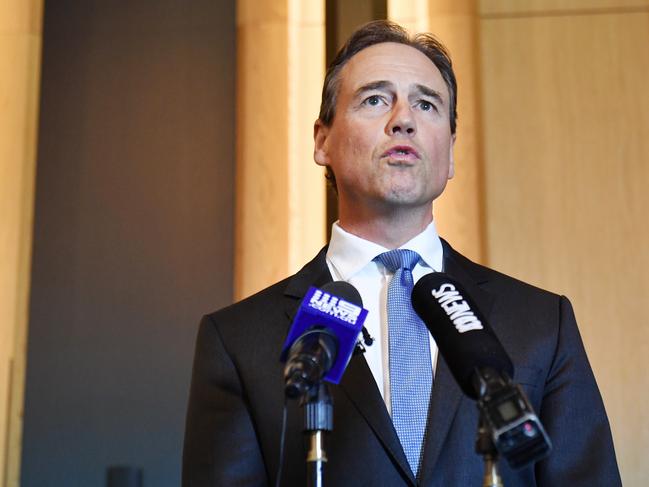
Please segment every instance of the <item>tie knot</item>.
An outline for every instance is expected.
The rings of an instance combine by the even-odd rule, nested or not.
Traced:
[[[396,249],[377,255],[374,260],[382,263],[389,271],[394,273],[399,269],[407,269],[411,271],[420,259],[420,255],[414,251],[406,249]]]

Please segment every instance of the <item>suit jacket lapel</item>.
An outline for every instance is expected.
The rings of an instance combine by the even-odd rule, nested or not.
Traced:
[[[422,485],[428,485],[432,482],[436,465],[462,398],[462,393],[443,358],[439,355],[433,387],[429,415],[427,425],[427,432],[420,476]],[[452,249],[448,243],[442,240],[444,251],[444,272],[457,281],[463,286],[485,316],[489,316],[495,300],[492,295],[480,287],[487,280],[479,273],[480,268],[463,257]]]
[[[288,279],[288,283],[284,293],[287,297],[300,299],[303,297],[310,286],[320,286],[333,280],[326,264],[326,255],[327,247],[323,247],[318,254],[299,271],[294,275]],[[292,298],[289,302],[288,310],[296,310],[300,302]]]
[[[362,354],[354,354],[349,363],[339,387],[347,396],[363,417],[402,471],[409,479],[412,485],[416,483],[408,463],[384,402],[365,359]],[[299,306],[301,300],[310,286],[319,287],[333,280],[326,265],[326,246],[312,261],[307,264],[294,276],[289,281],[285,293],[288,298],[286,310],[290,326]]]
[[[410,481],[411,485],[415,485],[415,479],[411,471],[406,457],[382,397],[365,359],[363,355],[359,353],[353,356],[339,386],[345,393],[366,421],[386,450],[396,463],[402,472]]]
[[[285,309],[288,320],[287,327],[287,334],[301,301],[310,286],[320,287],[325,284],[332,281],[331,275],[327,267],[325,258],[327,247],[324,247],[318,254],[299,271],[289,279],[284,294],[286,298],[286,305]]]

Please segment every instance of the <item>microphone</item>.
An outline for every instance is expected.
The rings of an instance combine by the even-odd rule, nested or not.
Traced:
[[[285,393],[289,398],[295,398],[303,395],[314,385],[324,379],[335,384],[339,383],[354,350],[368,312],[362,308],[362,299],[357,289],[345,281],[336,281],[324,285],[321,289],[310,287],[299,308],[282,349],[280,360],[286,364],[284,369]]]
[[[551,449],[551,442],[521,387],[512,382],[514,367],[504,348],[472,299],[459,283],[443,273],[432,273],[421,278],[415,285],[412,292],[412,306],[431,333],[453,376],[465,394],[477,401],[481,416],[488,426],[495,448],[505,457],[512,468],[519,468],[548,456]]]
[[[441,272],[424,275],[415,285],[412,292],[412,302],[413,308],[428,328],[455,379],[465,394],[473,399],[478,399],[479,393],[474,384],[474,371],[480,367],[490,367],[500,372],[505,372],[509,377],[513,376],[514,368],[512,362],[494,333],[471,298],[460,284]]]

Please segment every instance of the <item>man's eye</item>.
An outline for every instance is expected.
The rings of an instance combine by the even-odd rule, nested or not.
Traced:
[[[377,106],[381,104],[381,98],[377,95],[372,95],[365,99],[364,103],[367,105],[372,106]]]
[[[430,102],[425,100],[421,100],[419,103],[421,110],[426,111],[436,110],[436,107]]]

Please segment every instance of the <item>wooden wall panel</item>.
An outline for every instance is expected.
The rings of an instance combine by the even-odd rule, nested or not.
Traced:
[[[42,0],[13,0],[0,4],[0,276],[0,483],[4,486],[18,486],[19,478],[27,335],[30,262],[31,257],[36,147],[38,87],[40,75]]]
[[[324,1],[313,1],[291,0],[289,39],[289,96],[288,100],[289,120],[288,130],[289,166],[288,239],[289,244],[287,269],[288,273],[296,272],[319,251],[325,243],[326,229],[326,200],[325,193],[326,185],[323,169],[313,161],[313,146],[312,127],[318,115],[320,103],[320,92],[325,72]]]
[[[235,248],[234,298],[238,299],[263,287],[277,276],[286,274],[287,269],[288,227],[287,219],[288,169],[287,159],[288,151],[288,112],[286,102],[288,95],[288,72],[286,65],[288,33],[284,23],[269,19],[266,24],[250,23],[238,19],[237,34],[237,115]],[[239,7],[247,2],[238,2]]]
[[[582,335],[607,406],[625,486],[648,485],[649,414],[644,406],[649,399],[649,376],[645,371],[649,354],[649,327],[645,318],[649,292],[649,230],[646,224],[649,212],[649,136],[649,12],[503,18],[483,18],[481,47],[484,115],[488,264],[537,285],[569,295],[575,307]]]
[[[324,172],[313,163],[313,125],[318,113],[321,84],[324,77],[324,5],[323,1],[303,2],[295,0],[268,0],[263,2],[239,0],[237,23],[238,60],[237,75],[237,157],[235,274],[234,293],[236,299],[241,299],[295,272],[315,254],[325,242],[325,221],[326,213]]]
[[[408,1],[392,0],[387,1],[388,18],[402,26],[412,33],[427,32],[431,31],[430,23],[429,4],[429,0],[412,0]]]
[[[649,8],[649,0],[479,0],[479,6],[480,14],[484,16],[513,16],[543,14],[567,14],[585,11],[592,13],[606,13],[612,11],[635,11]]]

